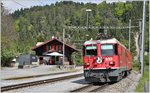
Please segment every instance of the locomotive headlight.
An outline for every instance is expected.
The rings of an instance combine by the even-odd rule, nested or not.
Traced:
[[[97,57],[96,61],[98,64],[102,63],[102,58],[98,57]]]
[[[90,64],[91,63],[87,62],[86,61],[85,66],[89,66]]]
[[[115,62],[114,61],[110,61],[109,64],[111,65],[115,65]]]

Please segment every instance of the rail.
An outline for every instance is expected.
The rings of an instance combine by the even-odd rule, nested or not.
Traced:
[[[106,87],[107,85],[108,87],[108,83],[101,85],[96,85],[90,84],[86,86],[81,87],[77,89],[70,91],[71,92],[100,92],[98,91]]]
[[[38,85],[42,84],[55,82],[69,79],[74,78],[80,77],[83,76],[83,72],[82,74],[78,74],[66,76],[55,78],[42,80],[36,81],[25,83],[18,84],[7,86],[1,87],[1,92],[7,91],[15,89],[24,88],[25,87]]]

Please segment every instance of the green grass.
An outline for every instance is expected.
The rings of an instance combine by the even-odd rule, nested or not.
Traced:
[[[136,88],[136,92],[144,92],[144,84],[145,82],[149,82],[149,72],[150,71],[146,70],[145,69],[143,77],[141,78],[137,87]]]
[[[145,71],[144,69],[144,74],[140,80],[138,86],[136,88],[136,92],[144,92],[144,86],[145,82],[148,82],[149,84],[149,55],[150,54],[144,56],[144,65]],[[136,70],[138,67],[138,65],[136,63],[133,63],[135,67],[132,67]]]

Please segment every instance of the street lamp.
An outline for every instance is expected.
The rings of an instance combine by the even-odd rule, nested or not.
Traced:
[[[144,37],[145,27],[146,13],[146,0],[144,0],[143,3],[143,13],[142,26],[142,39],[141,52],[141,73],[143,77],[144,71]]]
[[[86,34],[86,40],[88,40],[88,36],[90,35]]]
[[[93,11],[90,9],[86,9],[87,15],[87,32],[89,27],[88,20],[88,12],[89,12]]]
[[[130,35],[131,31],[131,19],[129,19],[129,44],[128,47],[130,52],[130,46],[131,34]]]
[[[63,29],[63,63],[62,63],[64,66],[65,56],[65,29]]]

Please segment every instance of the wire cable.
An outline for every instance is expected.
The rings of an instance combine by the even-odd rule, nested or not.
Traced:
[[[44,3],[39,0],[36,0],[39,2],[43,5],[46,5]]]
[[[19,3],[15,0],[12,0],[13,2],[23,7],[28,7],[24,5]]]

